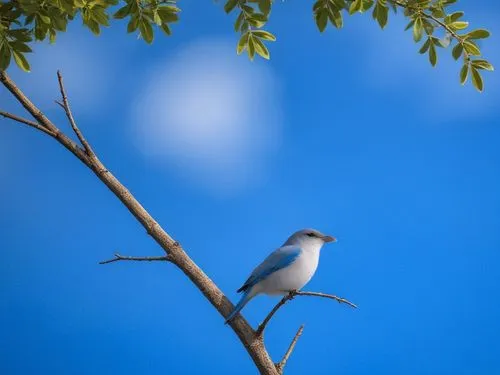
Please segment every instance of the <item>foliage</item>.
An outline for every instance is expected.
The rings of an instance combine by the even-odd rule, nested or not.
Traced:
[[[180,9],[176,7],[176,0],[162,1],[156,0],[18,0],[11,0],[0,4],[0,70],[6,70],[9,65],[12,56],[19,67],[25,71],[30,71],[30,66],[24,54],[32,51],[28,44],[34,40],[41,41],[48,39],[51,43],[55,42],[57,33],[66,31],[68,23],[74,20],[79,16],[82,20],[84,25],[95,35],[99,35],[103,26],[109,26],[111,15],[111,7],[114,12],[112,17],[118,19],[128,18],[127,32],[131,33],[138,31],[140,36],[148,43],[152,43],[154,36],[154,27],[160,28],[166,35],[171,35],[171,28],[170,24],[177,21]]]
[[[48,39],[52,44],[55,40],[57,33],[65,31],[68,23],[78,16],[83,20],[83,24],[98,36],[102,26],[109,26],[110,17],[118,19],[128,18],[127,32],[137,32],[148,44],[153,42],[155,28],[160,28],[166,35],[171,35],[171,24],[177,21],[180,10],[175,0],[10,0],[0,4],[0,70],[6,70],[12,58],[21,69],[29,71],[29,64],[24,54],[32,51],[28,44],[34,40],[40,41]],[[463,20],[464,13],[460,11],[450,11],[449,7],[458,0],[315,0],[312,11],[317,26],[320,32],[324,32],[329,24],[337,28],[342,28],[345,16],[371,11],[372,16],[382,29],[387,25],[390,11],[396,14],[399,9],[409,21],[407,28],[412,30],[414,42],[421,43],[419,52],[427,55],[432,66],[437,65],[439,48],[450,48],[453,58],[457,60],[462,59],[462,67],[459,75],[462,85],[470,79],[477,90],[482,91],[484,87],[481,70],[493,71],[493,66],[483,58],[477,40],[489,37],[489,32],[484,29],[466,30],[470,24]],[[266,43],[275,41],[277,37],[264,29],[271,13],[273,0],[226,0],[224,7],[225,13],[238,13],[233,27],[240,35],[237,45],[237,54],[246,51],[252,61],[256,54],[266,59],[270,59],[270,53]]]
[[[486,29],[465,30],[469,26],[468,22],[462,20],[464,13],[460,11],[451,12],[447,9],[458,0],[315,0],[313,7],[314,20],[320,32],[324,32],[329,24],[336,28],[343,28],[344,16],[371,11],[372,16],[382,29],[387,25],[390,11],[397,13],[398,9],[402,10],[404,15],[410,21],[406,29],[412,29],[414,42],[418,43],[423,42],[419,50],[420,54],[427,54],[431,65],[436,66],[438,59],[438,48],[444,48],[451,47],[452,55],[455,60],[462,58],[463,64],[460,73],[460,83],[465,84],[469,76],[478,91],[483,91],[484,84],[479,70],[486,70],[493,71],[493,66],[482,57],[477,40],[489,37],[490,33]],[[225,11],[229,13],[236,9],[240,11],[235,23],[235,30],[241,33],[236,52],[240,53],[246,49],[250,58],[256,53],[267,59],[270,53],[261,40],[275,41],[274,35],[261,29],[266,23],[269,17],[272,5],[270,0],[228,0],[225,5]],[[440,39],[438,32],[442,34]]]

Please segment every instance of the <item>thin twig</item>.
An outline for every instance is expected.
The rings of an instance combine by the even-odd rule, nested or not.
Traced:
[[[114,262],[123,260],[126,261],[167,261],[171,260],[167,256],[145,257],[127,256],[123,256],[118,253],[114,253],[115,258],[99,262],[99,264],[106,264]]]
[[[276,367],[279,373],[282,373],[285,366],[298,341],[298,340],[302,334],[304,329],[304,324],[302,324],[299,328],[282,359],[279,363],[276,364]]]
[[[288,301],[294,298],[294,293],[295,292],[291,291],[282,298],[274,307],[269,313],[263,321],[258,327],[256,331],[256,336],[261,337],[268,323],[281,306],[282,306]]]
[[[274,307],[266,317],[263,322],[259,325],[256,331],[256,335],[261,338],[267,325],[276,312],[287,302],[292,299],[296,296],[311,296],[327,298],[335,300],[340,303],[346,304],[354,308],[358,306],[343,298],[334,295],[316,292],[298,291],[291,291],[281,299]]]
[[[35,128],[53,137],[55,136],[55,133],[36,122],[26,119],[10,113],[4,111],[0,111],[0,115],[4,117],[27,125]]]
[[[84,137],[76,124],[70,108],[69,103],[64,86],[63,82],[63,78],[61,72],[57,70],[57,75],[61,94],[63,102],[62,103],[57,101],[55,102],[63,108],[65,112],[73,130],[77,136],[83,147],[87,155],[90,156],[95,155],[91,147]]]
[[[313,296],[327,298],[336,300],[337,302],[346,304],[354,308],[357,308],[357,305],[343,298],[334,295],[316,292],[298,291],[294,293],[296,294],[294,295],[305,296]]]
[[[410,9],[418,13],[424,17],[435,22],[440,26],[444,28],[455,40],[463,46],[464,39],[457,34],[454,29],[453,29],[448,25],[440,20],[439,18],[435,17],[431,14],[427,13],[421,9],[413,7],[409,4],[396,0],[392,0],[394,4],[406,9]],[[467,60],[470,59],[469,53],[464,49],[464,53]]]

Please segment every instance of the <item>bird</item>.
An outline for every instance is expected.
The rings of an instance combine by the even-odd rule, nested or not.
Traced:
[[[325,243],[336,242],[336,238],[329,235],[325,235],[317,230],[308,228],[297,231],[287,239],[283,245],[271,253],[261,264],[256,267],[245,282],[236,292],[243,293],[239,301],[233,310],[226,319],[225,324],[229,323],[243,308],[249,301],[259,294],[276,295],[285,295],[293,291],[297,291],[303,288],[310,280],[314,274],[317,268],[321,249]]]

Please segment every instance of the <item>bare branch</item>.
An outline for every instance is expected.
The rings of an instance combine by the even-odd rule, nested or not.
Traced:
[[[281,299],[274,307],[259,326],[256,331],[256,335],[261,338],[267,325],[276,312],[287,302],[292,299],[296,296],[313,296],[327,298],[336,300],[337,302],[346,304],[354,308],[357,308],[357,306],[351,302],[343,298],[338,297],[334,295],[316,292],[298,291],[291,291]]]
[[[88,157],[78,144],[61,132],[43,113],[20,89],[10,78],[5,71],[0,71],[0,83],[4,85],[33,118],[35,118],[38,123],[39,124],[53,133],[56,140],[65,147],[87,166],[90,167],[89,159]]]
[[[63,102],[55,102],[60,105],[64,110],[73,130],[82,144],[87,155],[90,156],[94,155],[94,153],[88,142],[87,142],[82,133],[77,126],[71,111],[65,88],[64,89],[63,78],[61,72],[57,70],[57,75],[61,94]]]
[[[268,323],[274,315],[278,310],[281,307],[288,301],[294,298],[294,296],[296,292],[292,291],[291,291],[282,298],[274,307],[269,313],[263,321],[258,327],[256,331],[256,335],[260,337],[262,337],[262,335]]]
[[[334,295],[316,292],[298,291],[294,293],[296,294],[294,295],[303,296],[313,296],[327,298],[335,300],[340,303],[343,303],[348,305],[354,308],[357,308],[357,305],[343,298]]]
[[[125,187],[93,153],[89,155],[87,149],[83,149],[75,142],[59,130],[26,96],[10,78],[5,71],[0,71],[0,83],[4,85],[27,111],[42,125],[54,133],[54,138],[87,166],[109,189],[123,204],[140,223],[148,233],[166,253],[169,261],[179,268],[190,280],[221,315],[226,316],[234,309],[233,305],[219,288],[188,255],[177,241],[172,238],[140,203],[129,190]],[[260,373],[267,375],[278,375],[279,373],[264,345],[263,341],[258,338],[252,328],[244,318],[240,317],[230,323],[230,325],[251,357]],[[111,261],[124,260],[139,260],[134,257],[127,257],[119,256],[126,259],[115,259]]]
[[[299,328],[282,359],[279,363],[275,364],[277,369],[280,374],[283,373],[283,370],[285,366],[299,339],[303,332],[304,328],[304,324],[302,324]]]
[[[53,137],[55,136],[55,133],[36,122],[26,119],[10,113],[4,111],[0,111],[0,115],[6,118],[25,124],[43,132]]]
[[[114,253],[115,258],[99,262],[99,264],[106,264],[114,262],[123,260],[126,261],[169,261],[168,255],[166,256],[145,257],[127,256],[123,256],[118,253]]]

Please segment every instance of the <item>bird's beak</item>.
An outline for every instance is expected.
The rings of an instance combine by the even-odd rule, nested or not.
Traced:
[[[326,236],[322,236],[324,237],[322,238],[325,243],[333,242],[337,242],[337,239],[335,237],[327,235],[324,235]]]

